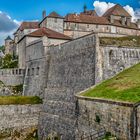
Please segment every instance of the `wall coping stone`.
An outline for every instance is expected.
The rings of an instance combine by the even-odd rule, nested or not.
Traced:
[[[81,94],[89,90],[94,88],[94,87],[98,85],[95,85],[91,87],[86,89],[85,90],[80,92],[75,95],[76,98],[83,100],[91,101],[103,103],[113,104],[121,106],[130,107],[135,107],[135,106],[140,104],[140,103],[134,103],[122,101],[118,101],[109,99],[98,98],[94,97],[90,97],[82,96]]]

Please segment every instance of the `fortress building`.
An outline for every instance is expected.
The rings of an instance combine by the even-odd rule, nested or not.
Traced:
[[[47,17],[45,11],[42,12],[43,19],[39,22],[23,22],[14,34],[14,41],[18,55],[18,63],[19,67],[16,69],[0,70],[0,80],[4,82],[7,85],[14,85],[23,84],[23,95],[32,96],[39,96],[43,99],[43,103],[39,118],[38,132],[39,140],[49,139],[49,136],[58,137],[62,140],[80,140],[85,133],[89,134],[93,128],[97,132],[96,134],[100,136],[104,134],[101,130],[103,128],[110,131],[121,139],[125,140],[139,140],[140,134],[139,136],[140,125],[136,121],[135,116],[136,118],[135,108],[130,109],[130,113],[125,113],[126,107],[135,107],[129,104],[123,103],[117,103],[111,102],[114,108],[112,115],[116,111],[120,115],[118,119],[114,114],[114,119],[110,122],[111,113],[103,110],[105,115],[104,120],[105,123],[109,123],[109,125],[97,124],[90,125],[90,121],[93,121],[97,118],[91,119],[87,108],[84,104],[80,115],[79,108],[79,103],[75,95],[80,92],[105,80],[114,76],[123,70],[132,66],[140,62],[140,50],[138,47],[130,46],[125,46],[105,45],[100,43],[101,37],[122,37],[131,35],[136,36],[140,36],[140,23],[139,19],[136,23],[131,22],[132,17],[123,7],[117,4],[104,13],[100,18],[94,10],[85,10],[79,14],[69,14],[64,17],[55,12],[50,13]],[[92,113],[98,118],[98,109],[102,107],[99,102],[99,106],[95,101],[96,110]],[[10,53],[9,46],[10,38],[7,38],[6,43],[6,53]],[[107,108],[112,108],[107,104]],[[87,106],[90,107],[90,102]],[[94,107],[89,109],[94,110]],[[137,136],[137,139],[133,138]],[[125,124],[121,122],[126,122]],[[77,134],[79,135],[77,139]],[[104,102],[108,103],[109,101]]]

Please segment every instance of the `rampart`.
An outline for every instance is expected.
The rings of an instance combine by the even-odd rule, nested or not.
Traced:
[[[0,139],[5,140],[18,139],[22,140],[27,139],[30,134],[35,135],[36,135],[37,131],[37,129],[39,113],[41,110],[41,106],[39,105],[1,105],[0,108]]]
[[[105,128],[107,133],[108,132],[109,132],[116,137],[121,140],[139,140],[140,135],[139,132],[139,115],[140,117],[139,110],[139,106],[135,106],[135,104],[124,102],[120,102],[108,100],[93,98],[84,97],[79,95],[77,95],[79,106],[79,107],[78,128],[81,133],[82,130],[91,129],[95,128],[93,129]]]
[[[23,84],[25,71],[24,69],[18,69],[14,68],[16,69],[1,69],[0,72],[0,81],[1,81],[7,86],[14,86]]]

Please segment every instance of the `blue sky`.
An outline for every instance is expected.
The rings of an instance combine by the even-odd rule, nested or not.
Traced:
[[[98,14],[101,14],[107,10],[107,8],[110,8],[110,5],[118,3],[122,5],[123,6],[130,5],[126,7],[125,7],[132,15],[134,17],[134,19],[137,12],[139,16],[135,19],[140,18],[140,0],[0,0],[0,44],[1,46],[4,42],[4,40],[8,35],[12,35],[19,25],[19,23],[23,21],[36,20],[41,20],[42,16],[42,11],[45,10],[46,10],[47,14],[48,14],[53,11],[55,11],[59,13],[59,14],[63,16],[67,14],[68,13],[73,13],[77,12],[78,13],[84,10],[83,9],[84,4],[88,5],[87,6],[87,9],[94,9],[94,8],[95,5],[95,8]],[[94,6],[93,7],[93,2],[94,4]]]
[[[35,19],[33,20],[40,19],[41,17],[41,13],[43,9],[46,9],[47,13],[49,13],[54,10],[58,12],[62,15],[63,15],[70,12],[78,12],[82,10],[83,9],[83,5],[86,4],[88,8],[89,9],[93,9],[93,4],[94,0],[0,0],[0,11],[6,12],[9,15],[14,19],[19,20],[30,20]],[[135,9],[140,7],[138,0],[102,0],[102,1],[115,3],[119,3],[123,5],[129,5]]]

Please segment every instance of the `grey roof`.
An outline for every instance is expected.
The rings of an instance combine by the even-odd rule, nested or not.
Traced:
[[[10,36],[9,36],[4,40],[12,40]]]

